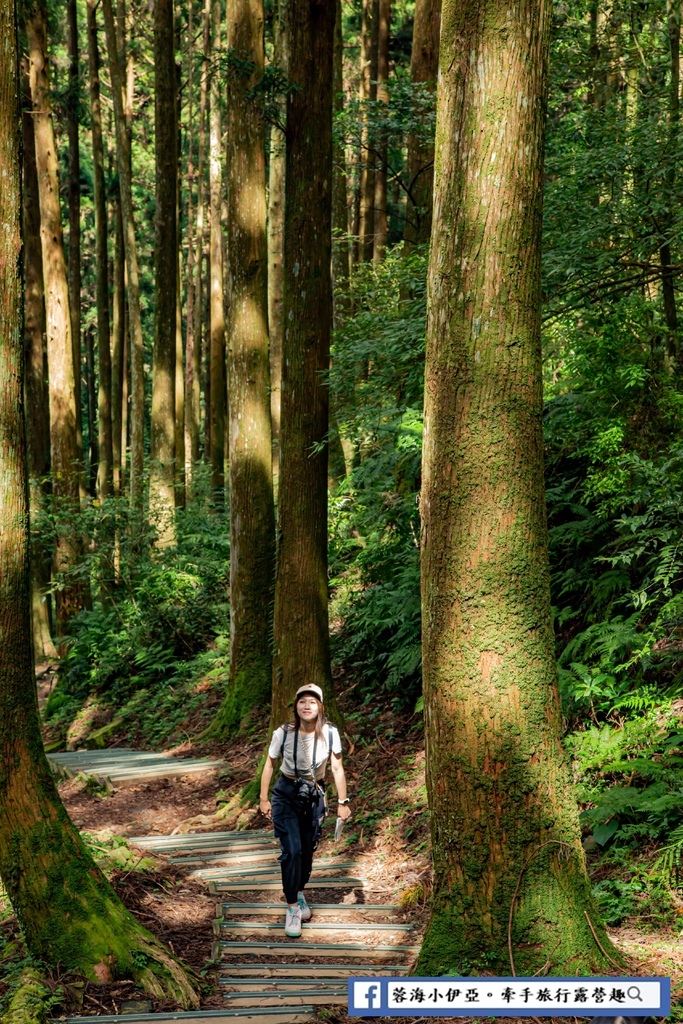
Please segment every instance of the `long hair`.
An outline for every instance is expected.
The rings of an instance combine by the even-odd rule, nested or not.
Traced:
[[[318,706],[318,715],[316,721],[315,733],[319,741],[325,742],[324,727],[327,723],[324,710],[324,704],[316,698]],[[284,727],[286,732],[292,732],[301,728],[301,720],[297,710],[297,701],[295,701],[293,709],[294,717],[293,721],[286,723]]]

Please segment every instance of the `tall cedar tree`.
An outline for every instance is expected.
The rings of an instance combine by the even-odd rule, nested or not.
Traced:
[[[98,400],[99,463],[97,482],[97,489],[100,499],[105,498],[111,493],[113,485],[111,339],[110,335],[107,228],[107,213],[100,87],[100,63],[97,30],[96,0],[87,0],[87,23],[91,121],[96,263],[96,294],[98,349],[98,377],[99,381]]]
[[[373,258],[377,263],[385,257],[388,227],[387,220],[387,181],[388,137],[383,132],[377,142],[377,163],[375,175],[374,218],[374,243]],[[389,72],[390,28],[391,14],[391,0],[378,0],[378,20],[377,101],[389,104],[388,80]]]
[[[178,268],[177,239],[177,135],[173,0],[156,0],[154,8],[155,146],[156,166],[155,265],[155,295],[150,477],[150,516],[157,533],[157,544],[163,548],[175,542],[174,518],[175,508],[174,470],[175,450],[176,317]]]
[[[349,249],[346,170],[344,146],[343,141],[335,140],[333,150],[332,218],[333,244],[332,268],[334,291],[334,328],[340,325],[349,306]],[[336,0],[336,9],[333,66],[333,107],[335,116],[343,112],[344,104],[343,60],[343,33],[341,0]]]
[[[266,213],[266,173],[263,123],[260,109],[251,94],[264,73],[263,0],[227,0],[227,50],[246,56],[249,64],[239,62],[228,75],[228,156],[228,263],[231,274],[228,367],[229,397],[230,551],[230,673],[227,693],[215,726],[221,732],[234,732],[253,708],[268,705],[272,679],[272,587],[275,547],[270,413]]]
[[[185,496],[188,504],[192,498],[193,472],[199,457],[200,373],[200,318],[195,306],[195,264],[198,258],[201,264],[201,249],[196,246],[196,231],[194,222],[193,193],[195,181],[194,144],[194,65],[195,56],[194,5],[191,1],[188,6],[187,98],[188,108],[188,148],[187,177],[188,187],[187,214],[188,236],[186,318],[184,387],[185,391],[184,414],[184,436]],[[198,192],[202,187],[202,181],[198,179]]]
[[[221,157],[221,119],[219,78],[215,68],[210,71],[209,96],[209,217],[210,239],[209,245],[210,287],[209,303],[210,307],[210,367],[208,428],[211,469],[211,489],[214,502],[220,508],[224,503],[224,444],[226,389],[225,331],[221,215],[222,176]],[[215,61],[220,51],[220,35],[221,13],[220,0],[213,0],[211,15],[211,53]]]
[[[80,81],[77,0],[67,0],[67,31],[69,62],[66,114],[68,145],[68,205],[69,217],[68,274],[69,303],[73,352],[74,386],[76,413],[76,429],[79,452],[83,451],[81,400],[81,289],[80,162],[79,129]],[[82,470],[79,476],[79,490],[81,499],[85,499],[85,482]]]
[[[298,686],[313,682],[323,687],[328,708],[332,699],[328,615],[327,539],[328,389],[325,377],[328,370],[332,311],[331,258],[332,97],[335,4],[326,0],[290,0],[285,9],[288,78],[294,87],[287,95],[284,260],[284,325],[282,369],[280,460],[274,624],[273,724],[278,725],[288,717],[288,706]]]
[[[130,422],[130,494],[132,502],[138,505],[142,502],[144,430],[144,358],[140,303],[140,289],[132,189],[131,142],[128,126],[127,109],[130,105],[125,75],[124,55],[118,37],[111,0],[102,0],[114,113],[119,191],[127,279],[126,288],[129,339],[130,343],[130,381],[131,399]],[[122,419],[127,405],[122,400]]]
[[[56,633],[61,638],[72,615],[80,611],[84,603],[83,587],[70,573],[82,556],[82,539],[75,523],[75,516],[79,508],[79,468],[82,458],[77,432],[77,412],[74,389],[74,368],[68,284],[61,223],[57,155],[53,130],[50,93],[47,71],[47,11],[40,0],[31,8],[26,21],[30,85],[33,109],[36,166],[38,178],[49,381],[50,436],[54,510],[58,524],[55,558],[56,570],[67,574],[67,583],[55,593]]]
[[[368,111],[363,112],[364,123],[361,142],[361,150],[359,248],[359,258],[363,260],[372,260],[373,256],[375,225],[375,156],[370,147],[374,141],[370,138],[368,122]],[[374,102],[377,98],[377,59],[378,23],[379,11],[378,0],[363,0],[362,7],[359,96],[361,103]]]
[[[50,469],[50,431],[46,336],[39,197],[30,86],[27,62],[22,61],[22,77],[24,100],[23,123],[23,208],[25,305],[24,320],[25,365],[25,402],[27,413],[27,445],[31,519],[33,525],[44,512],[49,491],[47,480]],[[34,654],[38,663],[57,655],[50,633],[49,600],[45,595],[50,583],[51,559],[36,531],[31,533],[31,596]]]
[[[421,574],[427,779],[435,872],[433,911],[418,962],[419,974],[463,973],[480,961],[500,973],[591,974],[608,966],[591,933],[589,918],[606,949],[612,948],[596,915],[581,847],[577,810],[562,742],[550,601],[541,422],[540,263],[544,120],[551,6],[548,0],[525,0],[514,6],[500,0],[444,0],[437,111],[435,212],[429,268],[423,469]]]
[[[408,249],[411,244],[429,241],[431,232],[433,196],[434,164],[434,148],[410,134],[407,139],[407,153],[406,157],[409,187],[409,198],[404,231],[404,238]],[[424,85],[433,90],[436,85],[439,62],[439,47],[441,12],[441,0],[416,0],[411,55],[411,80],[414,85]]]
[[[20,145],[16,29],[13,0],[0,0],[0,191],[0,321],[0,875],[33,956],[81,972],[94,981],[107,981],[113,972],[138,979],[150,991],[179,999],[185,1005],[197,1005],[198,999],[186,972],[126,910],[92,859],[62,805],[41,741],[31,641],[27,467],[23,400]],[[28,40],[35,42],[35,23]]]
[[[279,475],[279,461],[281,389],[283,320],[283,272],[284,200],[285,174],[285,137],[279,119],[283,126],[286,120],[286,102],[277,98],[278,117],[270,130],[269,176],[267,229],[268,253],[268,321],[270,352],[271,424],[272,432],[274,493],[277,498]],[[286,48],[284,42],[283,2],[279,2],[273,14],[274,52],[273,63],[285,71]]]

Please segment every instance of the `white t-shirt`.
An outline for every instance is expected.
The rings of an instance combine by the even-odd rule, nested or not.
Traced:
[[[324,777],[329,753],[331,731],[332,752],[340,755],[342,751],[341,738],[338,730],[334,725],[326,724],[323,728],[324,739],[316,738],[316,734],[299,734],[297,742],[297,764],[299,777],[311,779],[312,777],[308,764],[313,764],[313,754],[315,745],[315,779],[320,780]],[[294,750],[295,734],[293,730],[285,733],[281,725],[273,734],[269,749],[269,756],[274,759],[279,759],[283,743],[283,736],[286,736],[282,758],[281,772],[291,777],[295,777]]]

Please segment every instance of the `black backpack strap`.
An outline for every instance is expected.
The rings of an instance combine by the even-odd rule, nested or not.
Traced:
[[[333,735],[332,726],[328,723],[328,757],[331,757],[332,753],[333,743]]]
[[[293,751],[294,767],[294,774],[297,781],[299,780],[298,767],[297,759],[298,743],[298,728],[295,728],[294,735],[294,747]]]
[[[284,758],[283,757],[286,740],[287,732],[284,723],[282,727],[283,733],[283,737],[281,746],[280,751],[280,759]]]

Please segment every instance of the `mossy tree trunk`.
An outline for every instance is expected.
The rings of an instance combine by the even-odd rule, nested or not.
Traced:
[[[285,10],[288,77],[295,87],[287,96],[284,264],[284,324],[282,371],[280,462],[274,626],[273,721],[277,726],[291,715],[290,703],[298,686],[314,682],[324,689],[328,710],[333,698],[331,679],[328,612],[327,543],[328,388],[324,378],[328,369],[332,311],[331,254],[332,96],[335,4],[324,0],[291,0]]]
[[[466,973],[484,967],[509,974],[508,920],[515,892],[510,939],[516,973],[588,974],[608,968],[590,930],[588,915],[605,949],[612,948],[597,917],[584,862],[574,795],[562,742],[550,602],[541,423],[540,267],[543,143],[550,18],[549,0],[527,0],[512,6],[501,0],[444,0],[437,113],[435,211],[429,269],[422,512],[423,660],[428,793],[431,812],[434,872],[434,907],[417,966],[419,974]]]
[[[283,128],[286,118],[286,104],[280,97],[278,101],[278,113],[283,125],[273,124],[270,131],[268,216],[268,321],[270,353],[271,422],[273,450],[273,470],[274,494],[277,499],[279,478],[282,356],[282,341],[284,329],[283,312],[283,258],[285,163],[285,140]],[[286,51],[284,36],[283,2],[279,2],[273,15],[274,51],[273,63],[284,70]]]
[[[411,245],[429,241],[431,232],[433,197],[434,163],[434,148],[414,136],[408,136],[406,157],[409,187],[409,194],[404,231],[404,238],[407,252]],[[432,89],[436,87],[439,59],[439,46],[441,15],[441,0],[416,0],[415,8],[411,57],[411,82],[416,85],[425,84]]]
[[[227,233],[231,288],[228,340],[230,527],[230,672],[226,696],[214,724],[214,731],[225,734],[235,733],[247,715],[269,703],[272,675],[272,593],[274,562],[274,524],[269,370],[266,210],[266,173],[263,123],[260,109],[251,92],[262,78],[264,66],[263,0],[227,0],[227,50],[242,55],[249,69],[234,68],[228,75],[227,129],[228,209]]]
[[[110,333],[106,194],[100,87],[100,61],[97,33],[96,0],[87,0],[88,57],[89,69],[94,204],[95,224],[97,325],[98,343],[98,404],[99,462],[97,484],[98,495],[102,500],[112,493],[113,484],[111,337]]]
[[[219,80],[216,68],[210,72],[209,95],[209,220],[210,234],[209,253],[210,275],[210,403],[208,428],[211,466],[211,488],[213,500],[217,507],[222,507],[224,502],[224,444],[226,392],[225,328],[221,218],[222,175],[221,154],[221,117]],[[211,53],[214,60],[218,57],[220,50],[221,0],[213,0],[211,14]]]
[[[137,506],[142,502],[144,437],[144,359],[140,304],[140,290],[132,186],[130,137],[127,118],[128,92],[126,86],[124,56],[121,50],[111,0],[102,0],[114,113],[117,163],[127,279],[126,288],[131,373],[130,378],[131,401],[130,420],[130,498]],[[128,73],[132,79],[132,68],[129,64]]]
[[[31,953],[47,962],[83,972],[90,979],[103,982],[116,975],[136,978],[150,991],[177,999],[185,1006],[197,1005],[197,996],[187,972],[127,911],[91,858],[61,803],[41,742],[31,640],[27,469],[23,395],[20,146],[20,115],[18,99],[16,30],[13,1],[0,0],[0,191],[0,327],[0,875]]]
[[[26,21],[30,85],[33,108],[34,136],[40,212],[42,261],[45,301],[49,391],[50,434],[53,505],[57,521],[55,569],[65,574],[66,584],[55,593],[56,631],[61,638],[69,621],[84,605],[83,585],[70,574],[82,556],[82,539],[75,522],[80,502],[79,483],[82,454],[77,435],[77,411],[74,387],[74,352],[72,340],[68,281],[61,222],[57,154],[53,129],[51,103],[47,69],[47,11],[40,1],[31,8]]]
[[[155,147],[156,181],[155,248],[155,294],[150,476],[150,519],[157,532],[157,546],[167,547],[175,543],[175,413],[176,329],[178,265],[177,238],[177,169],[176,77],[174,43],[173,0],[156,0],[154,8]]]
[[[22,65],[24,103],[23,120],[23,212],[25,301],[24,324],[25,359],[25,402],[27,414],[27,443],[31,520],[34,525],[44,511],[49,490],[50,454],[50,431],[48,377],[39,198],[32,109],[28,68],[25,60]],[[32,532],[31,551],[31,597],[34,655],[38,664],[57,655],[51,635],[49,610],[50,604],[46,592],[50,584],[51,556],[45,549],[36,532]]]

